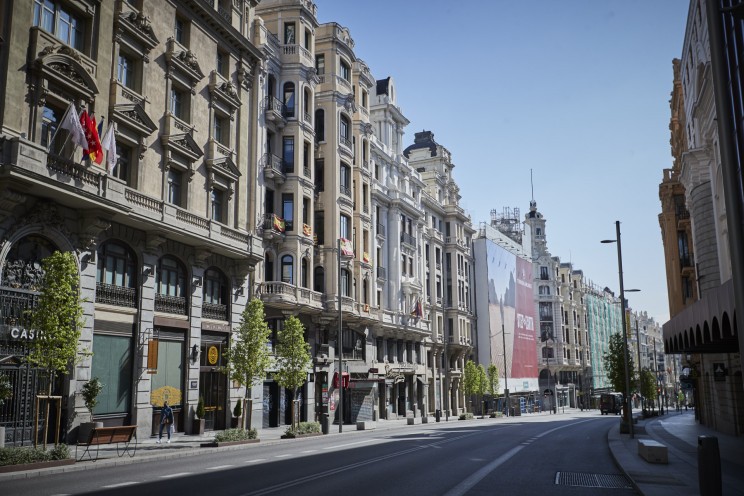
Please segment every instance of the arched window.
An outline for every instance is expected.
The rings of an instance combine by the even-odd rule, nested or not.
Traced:
[[[184,297],[186,294],[186,287],[185,270],[180,262],[173,257],[165,256],[160,259],[158,271],[158,280],[157,282],[158,294],[166,296],[179,297]]]
[[[301,286],[304,288],[309,288],[309,263],[307,257],[303,257],[301,263]]]
[[[295,117],[295,87],[294,83],[290,82],[286,82],[283,87],[283,101],[285,108],[285,117]]]
[[[274,281],[274,260],[272,252],[266,252],[264,262],[264,277],[265,281]]]
[[[310,122],[311,111],[310,100],[311,95],[309,89],[304,89],[303,110],[304,114],[303,117],[305,121]]]
[[[293,257],[290,255],[284,255],[281,259],[281,281],[289,284],[293,284]]]
[[[136,287],[137,283],[135,275],[135,259],[130,249],[121,243],[114,241],[108,241],[98,248],[97,279],[97,283],[132,288]]]
[[[317,109],[315,112],[315,138],[317,142],[321,142],[325,141],[324,126],[324,109]]]
[[[323,267],[319,266],[314,269],[313,281],[314,280],[313,290],[321,293],[325,292],[325,288],[324,281],[325,283],[324,271]]]
[[[351,277],[349,271],[346,269],[341,269],[341,295],[346,297],[350,296],[351,290]]]

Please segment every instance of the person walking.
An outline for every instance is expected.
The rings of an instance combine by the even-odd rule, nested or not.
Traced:
[[[161,409],[160,423],[159,432],[159,436],[156,443],[161,443],[162,441],[163,428],[165,427],[167,432],[167,443],[171,443],[171,432],[174,420],[173,415],[173,410],[165,400]]]

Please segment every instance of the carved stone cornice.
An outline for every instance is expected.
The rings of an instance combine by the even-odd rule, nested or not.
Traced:
[[[168,240],[163,233],[158,231],[151,231],[146,233],[145,246],[144,252],[151,254],[157,255],[161,247]]]

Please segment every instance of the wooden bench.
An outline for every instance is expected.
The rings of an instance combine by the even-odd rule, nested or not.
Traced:
[[[666,446],[654,440],[648,439],[638,439],[638,452],[640,456],[650,463],[655,463],[668,464],[668,450]]]
[[[117,454],[121,458],[125,453],[131,457],[135,456],[137,444],[136,425],[128,426],[106,427],[96,427],[92,429],[87,439],[83,440],[78,440],[76,447],[76,460],[81,462],[87,453],[88,458],[95,462],[98,458],[100,445],[111,444],[116,444]],[[77,454],[78,446],[86,446],[85,450],[78,459]],[[90,448],[96,446],[95,454],[95,458],[91,455]]]

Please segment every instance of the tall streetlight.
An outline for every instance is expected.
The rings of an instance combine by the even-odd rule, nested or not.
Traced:
[[[621,314],[622,330],[624,341],[624,358],[625,378],[624,413],[625,421],[628,426],[630,438],[634,439],[634,431],[629,399],[630,387],[629,364],[629,355],[628,338],[626,328],[625,293],[624,288],[622,262],[621,237],[620,226],[620,221],[616,221],[616,239],[601,240],[601,243],[617,243],[618,266],[621,304]]]

